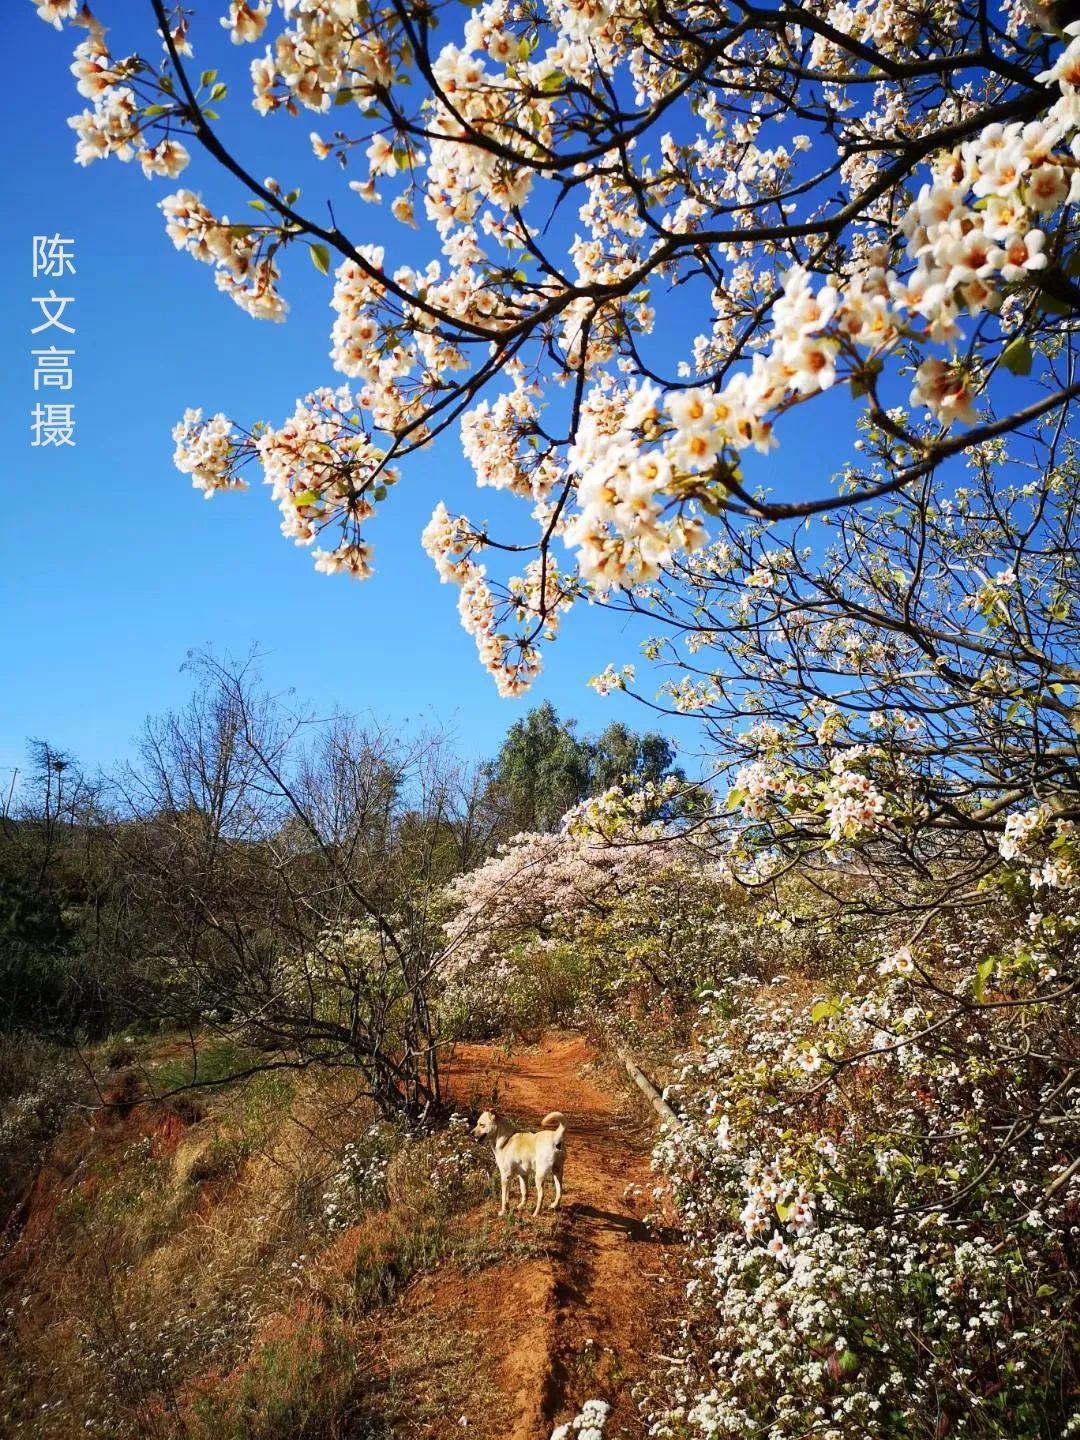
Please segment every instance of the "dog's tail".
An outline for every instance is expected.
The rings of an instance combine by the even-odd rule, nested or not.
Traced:
[[[559,1145],[565,1133],[566,1127],[562,1112],[549,1112],[543,1119],[541,1123],[543,1127],[547,1128],[552,1126],[556,1126],[555,1142]]]

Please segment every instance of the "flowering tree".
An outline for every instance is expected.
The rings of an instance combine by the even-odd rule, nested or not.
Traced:
[[[781,880],[766,885],[756,903],[708,844],[698,844],[692,830],[675,834],[662,822],[643,821],[678,780],[634,794],[618,832],[612,830],[613,793],[579,807],[560,834],[520,834],[475,869],[454,878],[447,887],[446,953],[440,972],[442,1011],[451,1030],[492,1034],[570,1019],[608,1036],[616,1029],[625,1043],[663,1053],[686,1040],[701,1002],[715,996],[726,1009],[743,986],[780,969],[805,975],[821,973],[824,959],[814,928],[791,918],[816,914],[815,896]],[[608,827],[598,835],[600,816]]]
[[[653,888],[672,890],[674,903],[698,880],[722,896],[731,884],[728,871],[704,859],[684,840],[663,837],[659,827],[643,829],[622,842],[607,843],[565,831],[559,834],[520,834],[474,870],[453,879],[446,891],[454,916],[448,923],[448,969],[454,971],[499,959],[519,936],[576,935],[586,920],[605,918],[627,901],[639,907]]]
[[[698,715],[729,772],[728,813],[749,838],[775,845],[805,864],[810,856],[850,859],[857,850],[882,884],[893,870],[911,899],[911,875],[919,874],[926,901],[974,890],[1005,863],[1030,853],[1032,883],[1057,889],[1074,881],[1078,743],[1076,456],[1059,420],[1050,435],[1030,442],[1030,466],[1010,462],[999,439],[973,449],[962,482],[943,497],[927,479],[898,497],[835,517],[815,545],[799,525],[786,534],[724,520],[725,541],[680,568],[683,587],[654,587],[649,606],[659,632],[649,647],[673,671],[662,690],[669,707]]]
[[[250,462],[260,463],[282,511],[284,533],[305,545],[332,536],[315,554],[318,569],[366,577],[372,566],[366,527],[414,452],[457,423],[478,483],[516,494],[529,510],[520,533],[500,539],[441,502],[422,538],[443,579],[458,586],[461,617],[503,694],[526,687],[567,606],[676,576],[710,540],[711,517],[783,520],[934,488],[946,462],[988,441],[1060,419],[1079,388],[1066,338],[1080,293],[1073,278],[1080,41],[1055,31],[1057,7],[1018,0],[998,12],[974,0],[932,5],[900,0],[854,5],[643,4],[636,0],[491,0],[470,9],[401,0],[230,0],[220,20],[236,45],[256,44],[249,80],[256,110],[317,117],[313,151],[355,178],[328,221],[304,210],[290,185],[257,179],[226,147],[217,124],[227,82],[189,69],[200,26],[190,6],[147,0],[147,57],[113,55],[101,24],[79,0],[33,0],[45,21],[85,25],[73,70],[90,107],[74,118],[79,162],[136,158],[147,175],[179,176],[195,141],[229,172],[255,213],[240,223],[214,213],[186,188],[160,202],[174,245],[212,268],[217,286],[258,319],[283,319],[286,264],[303,248],[332,280],[332,362],[347,383],[307,394],[284,424],[247,424],[190,410],[176,430],[176,462],[207,495],[242,485]],[[856,399],[870,440],[837,487],[812,474],[790,500],[759,494],[747,464],[769,482],[794,412],[809,404],[849,425],[836,391]],[[391,267],[384,247],[358,242],[355,199],[388,203],[394,222],[423,232],[427,262]],[[487,574],[493,551],[523,557],[518,575]]]

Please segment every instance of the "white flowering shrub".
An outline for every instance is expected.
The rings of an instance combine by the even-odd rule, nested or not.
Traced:
[[[401,1142],[401,1131],[387,1122],[379,1121],[372,1125],[361,1138],[346,1143],[322,1198],[323,1210],[327,1226],[332,1230],[346,1228],[356,1223],[365,1211],[385,1205],[387,1170],[392,1157]]]
[[[551,1440],[591,1440],[602,1440],[610,1406],[602,1400],[592,1399],[585,1402],[580,1412],[570,1421],[556,1427],[552,1432]]]
[[[86,1076],[65,1053],[33,1042],[10,1037],[0,1041],[0,1189],[10,1196],[17,1196],[48,1146],[83,1097]]]
[[[358,1223],[366,1214],[392,1204],[430,1209],[437,1214],[450,1215],[475,1203],[489,1188],[490,1167],[483,1150],[470,1139],[468,1115],[453,1114],[445,1128],[410,1132],[401,1126],[378,1120],[360,1138],[346,1143],[321,1200],[325,1222],[330,1230],[344,1230]]]
[[[468,1208],[488,1194],[492,1183],[489,1159],[483,1148],[472,1139],[469,1116],[462,1114],[451,1115],[447,1128],[433,1133],[426,1143],[421,1139],[412,1141],[414,1146],[424,1146],[420,1159],[427,1186],[440,1213],[449,1214]]]
[[[937,946],[861,953],[862,970],[846,987],[802,1001],[782,982],[743,991],[736,1014],[704,1016],[701,1046],[677,1076],[686,1125],[669,1128],[656,1149],[656,1165],[669,1177],[694,1258],[683,1351],[655,1395],[652,1435],[666,1437],[856,1440],[904,1436],[1057,1437],[1080,1423],[1077,1362],[1080,1338],[1080,1175],[1071,1163],[1080,1148],[1074,983],[1076,921],[1037,915],[1019,940],[995,949],[1003,927],[965,917]]]

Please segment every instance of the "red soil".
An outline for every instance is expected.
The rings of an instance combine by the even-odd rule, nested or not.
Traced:
[[[484,1358],[485,1385],[466,1429],[454,1415],[432,1435],[464,1434],[501,1440],[548,1440],[554,1425],[575,1415],[587,1399],[604,1399],[613,1407],[606,1433],[613,1440],[643,1435],[631,1389],[663,1345],[657,1338],[658,1322],[671,1312],[678,1293],[672,1252],[658,1243],[641,1218],[651,1177],[648,1162],[652,1127],[590,1066],[593,1056],[579,1035],[550,1035],[538,1046],[509,1055],[495,1046],[464,1045],[457,1048],[449,1072],[450,1091],[457,1103],[487,1105],[496,1086],[499,1107],[522,1124],[537,1126],[548,1110],[561,1109],[568,1125],[563,1207],[550,1222],[514,1214],[504,1222],[528,1234],[528,1227],[544,1226],[550,1243],[546,1256],[510,1261],[474,1275],[443,1269],[417,1283],[408,1299],[410,1304],[459,1329]]]

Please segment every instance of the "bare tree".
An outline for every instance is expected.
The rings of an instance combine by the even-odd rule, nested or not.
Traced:
[[[249,1067],[325,1065],[357,1067],[380,1110],[415,1121],[440,1099],[438,1053],[430,1003],[444,944],[436,903],[446,881],[474,853],[478,792],[437,734],[409,739],[339,717],[321,723],[293,713],[259,687],[252,663],[233,665],[202,656],[193,665],[200,686],[184,710],[147,723],[137,760],[116,783],[114,795],[127,814],[115,831],[139,899],[132,909],[149,928],[140,937],[154,959],[138,1004],[158,1022],[228,1032],[262,1053]]]

